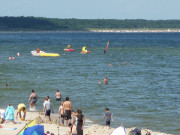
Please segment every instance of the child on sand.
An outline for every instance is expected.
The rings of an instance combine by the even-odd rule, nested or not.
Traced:
[[[62,124],[64,124],[64,111],[63,104],[64,102],[62,100],[61,105],[59,108],[58,115],[59,113],[59,121],[61,119]]]
[[[107,126],[111,127],[110,126],[111,119],[113,122],[113,117],[110,111],[109,112],[109,108],[105,108],[106,111],[104,115],[104,117],[103,121],[106,117],[106,126]]]

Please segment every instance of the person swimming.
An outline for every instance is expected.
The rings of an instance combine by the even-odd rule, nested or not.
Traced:
[[[105,47],[104,49],[104,55],[107,53]]]
[[[20,53],[17,53],[17,56],[20,56]]]
[[[108,84],[108,81],[106,76],[104,79],[104,84]]]
[[[6,87],[9,85],[6,83],[5,86]]]

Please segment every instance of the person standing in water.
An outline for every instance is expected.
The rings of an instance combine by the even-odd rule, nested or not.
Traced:
[[[6,83],[5,86],[6,87],[9,85]]]
[[[56,101],[61,101],[61,94],[59,90],[58,89],[55,95],[56,99]]]
[[[30,108],[31,110],[33,106],[34,110],[36,109],[37,96],[35,92],[34,91],[33,89],[32,92],[29,98],[29,101],[28,101],[30,104]]]
[[[109,108],[104,109],[106,110],[105,114],[104,115],[104,119],[102,120],[106,119],[106,126],[107,126],[111,127],[110,126],[111,119],[113,122],[113,118],[111,112],[109,112]]]
[[[106,76],[104,79],[104,84],[108,84],[108,81]]]
[[[106,55],[106,49],[104,47],[104,55]]]
[[[99,80],[99,85],[101,85],[101,80]]]

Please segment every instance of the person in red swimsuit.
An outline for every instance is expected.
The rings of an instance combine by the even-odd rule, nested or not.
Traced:
[[[40,53],[40,49],[38,47],[37,49],[37,53]]]

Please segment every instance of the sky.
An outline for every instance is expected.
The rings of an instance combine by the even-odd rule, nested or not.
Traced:
[[[88,19],[138,19],[159,20],[176,19],[180,19],[180,0],[0,0],[0,16],[32,16],[36,17],[59,18],[67,18]]]

